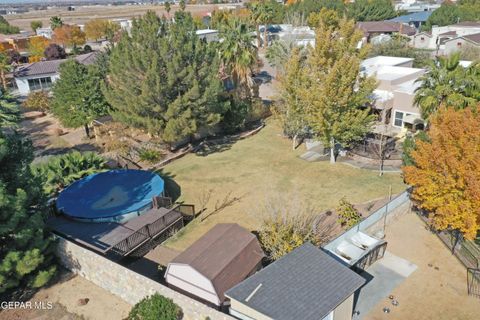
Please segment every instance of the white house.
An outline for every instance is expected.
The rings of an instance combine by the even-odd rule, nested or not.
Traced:
[[[478,48],[480,51],[480,33],[474,33],[476,34],[471,34],[453,38],[444,42],[444,54],[448,55],[459,50],[467,48],[472,47]],[[480,59],[480,55],[478,58]]]
[[[196,34],[200,39],[204,39],[208,42],[219,41],[219,31],[214,29],[199,29],[201,30],[196,30]]]
[[[42,36],[48,39],[51,39],[53,35],[53,29],[52,31],[51,27],[47,27],[43,28],[38,28],[36,29],[36,33],[38,36]]]
[[[445,48],[445,43],[450,40],[457,38],[475,34],[480,33],[480,22],[473,22],[465,21],[453,25],[437,27],[439,26],[433,26],[431,32],[421,32],[415,35],[412,40],[412,45],[416,48],[435,50],[438,50],[439,54],[445,54],[446,46]]]
[[[17,89],[17,93],[21,96],[27,96],[31,91],[49,90],[54,82],[59,78],[59,66],[68,59],[61,59],[59,60],[43,61],[26,64],[21,66],[13,72],[13,77],[14,77]],[[90,53],[77,56],[74,59],[83,64],[87,65],[93,63],[97,53],[95,52]]]

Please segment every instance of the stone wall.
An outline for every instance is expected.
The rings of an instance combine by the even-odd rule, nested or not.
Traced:
[[[212,320],[230,320],[235,318],[218,311],[179,293],[155,281],[141,275],[89,250],[83,248],[63,238],[58,239],[57,254],[62,264],[68,269],[76,273],[97,285],[120,297],[128,303],[133,305],[146,296],[157,292],[162,295],[171,299],[182,308],[185,320],[203,320],[208,318]]]

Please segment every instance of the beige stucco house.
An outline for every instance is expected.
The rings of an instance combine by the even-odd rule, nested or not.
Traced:
[[[362,69],[365,75],[377,78],[378,86],[374,92],[376,100],[373,107],[381,114],[381,122],[388,125],[392,128],[401,129],[405,128],[410,129],[423,128],[424,124],[418,107],[414,102],[415,90],[421,84],[416,80],[423,75],[427,70],[419,68],[413,68],[413,58],[378,56],[367,59],[362,62]]]
[[[474,47],[480,49],[480,31],[479,33],[461,36],[450,39],[448,41],[444,42],[444,54],[448,55],[460,50],[465,49],[469,47]]]

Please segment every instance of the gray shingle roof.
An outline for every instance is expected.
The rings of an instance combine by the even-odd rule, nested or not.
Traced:
[[[322,319],[365,283],[365,279],[308,242],[288,254],[226,292],[226,296],[236,300],[259,312],[276,320],[289,320],[293,319],[312,320]]]
[[[58,59],[60,60],[43,61],[27,64],[20,67],[14,74],[15,77],[26,77],[44,75],[58,73],[60,65],[68,59]],[[78,62],[86,65],[94,63],[97,53],[98,52],[92,52],[90,53],[84,54],[76,56],[75,58]]]

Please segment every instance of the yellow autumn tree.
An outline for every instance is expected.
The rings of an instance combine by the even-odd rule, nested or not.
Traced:
[[[84,27],[85,33],[87,38],[91,40],[97,40],[102,38],[105,37],[105,32],[108,21],[107,21],[103,19],[92,19],[85,24],[85,29]]]
[[[50,41],[42,36],[36,36],[38,37],[33,37],[29,39],[28,45],[29,57],[29,62],[37,62],[41,60],[44,56],[44,52]]]
[[[85,44],[86,40],[86,36],[84,32],[78,26],[68,25],[63,25],[63,26],[55,28],[53,38],[54,42],[64,47],[67,46],[71,46],[76,47]]]
[[[429,212],[432,226],[438,230],[444,230],[448,229],[459,231],[468,239],[475,239],[480,226],[480,115],[475,111],[468,109],[456,111],[452,108],[443,109],[432,119],[427,141],[416,141],[416,148],[412,153],[414,165],[404,167],[403,170],[406,182],[413,186],[412,196],[414,200],[418,201],[419,206]]]

